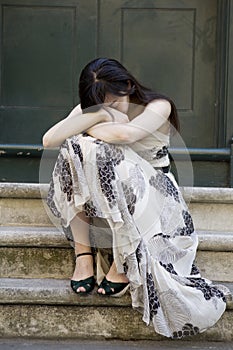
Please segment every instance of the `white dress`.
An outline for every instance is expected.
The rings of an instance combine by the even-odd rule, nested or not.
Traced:
[[[194,263],[198,241],[190,214],[172,174],[163,172],[162,166],[166,172],[169,165],[168,147],[169,141],[168,136],[157,133],[153,138],[149,137],[129,146],[108,144],[84,133],[67,139],[61,147],[53,173],[47,200],[48,205],[55,217],[59,219],[67,238],[72,242],[73,238],[69,228],[69,224],[76,214],[83,211],[94,221],[106,222],[111,229],[111,243],[113,255],[119,272],[125,272],[130,282],[130,290],[133,307],[142,313],[143,321],[147,324],[152,323],[156,332],[168,337],[178,338],[199,333],[214,325],[222,315],[226,307],[226,301],[222,292],[209,281],[201,277],[197,268]],[[98,227],[91,226],[93,245],[104,237],[104,233],[97,235]],[[103,260],[99,249],[97,264],[97,272],[103,273]],[[109,248],[109,239],[101,241],[102,248]],[[104,224],[100,231],[107,230]]]

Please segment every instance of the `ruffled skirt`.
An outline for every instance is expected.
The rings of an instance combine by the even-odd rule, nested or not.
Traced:
[[[86,215],[90,217],[94,225],[90,226],[92,234],[93,244],[100,248],[97,261],[97,265],[102,265],[101,249],[111,247],[113,256],[119,273],[125,272],[130,282],[130,290],[133,307],[142,313],[143,321],[148,325],[152,323],[156,332],[165,336],[175,338],[180,338],[202,332],[215,324],[223,313],[226,307],[226,301],[222,292],[209,281],[201,277],[195,263],[196,252],[198,241],[190,214],[177,185],[171,173],[166,174],[161,170],[156,170],[144,159],[126,145],[118,145],[108,144],[87,135],[79,135],[68,138],[61,147],[53,173],[47,200],[48,205],[52,213],[59,221],[69,240],[73,240],[72,234],[69,229],[70,221],[80,212],[85,211]],[[103,273],[104,267],[97,266],[97,270]],[[105,223],[99,225],[94,222]]]

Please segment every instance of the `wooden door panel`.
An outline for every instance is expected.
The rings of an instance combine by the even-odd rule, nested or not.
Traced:
[[[100,29],[99,33],[100,55],[112,56],[122,61],[138,79],[151,87],[168,95],[174,99],[178,108],[182,127],[182,135],[188,147],[216,147],[215,126],[216,53],[216,26],[217,0],[191,0],[187,1],[169,0],[131,1],[100,0]]]
[[[0,16],[2,21],[1,44],[1,92],[0,123],[1,127],[0,136],[0,143],[27,144],[41,143],[41,137],[47,128],[66,115],[71,108],[78,102],[78,78],[83,65],[96,54],[96,18],[97,6],[95,0],[88,0],[84,2],[80,0],[47,0],[28,0],[6,1],[0,0]]]

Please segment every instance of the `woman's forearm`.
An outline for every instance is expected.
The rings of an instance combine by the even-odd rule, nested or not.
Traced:
[[[128,123],[122,123],[110,122],[108,123],[102,123],[94,126],[88,129],[87,132],[90,136],[108,143],[118,143],[123,144],[130,143],[128,138],[129,134],[127,127]]]
[[[43,139],[43,146],[46,148],[59,147],[67,138],[80,133],[86,130],[92,126],[102,122],[105,122],[109,120],[109,116],[106,112],[101,110],[97,112],[91,113],[82,114],[82,109],[78,105],[69,115],[69,116],[53,126],[44,134]]]
[[[127,123],[105,123],[97,125],[87,130],[90,135],[94,137],[102,140],[109,143],[115,143],[128,144],[133,143],[146,137],[150,135],[160,128],[164,124],[168,122],[168,118],[170,114],[171,110],[170,103],[164,100],[157,100],[150,103],[141,114],[136,117],[131,121]]]

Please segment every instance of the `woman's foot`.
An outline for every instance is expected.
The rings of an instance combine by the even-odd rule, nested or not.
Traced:
[[[97,291],[98,295],[99,294],[105,295],[120,296],[125,293],[129,284],[129,280],[128,279],[124,273],[120,274],[117,271],[114,261],[108,273],[101,283]]]
[[[94,278],[92,278],[93,276],[93,254],[90,252],[85,252],[76,255],[76,263],[74,272],[71,281],[71,285],[73,290],[77,293],[85,293],[91,290],[88,289],[93,289],[93,282]],[[79,282],[80,283],[75,283],[75,282]]]

